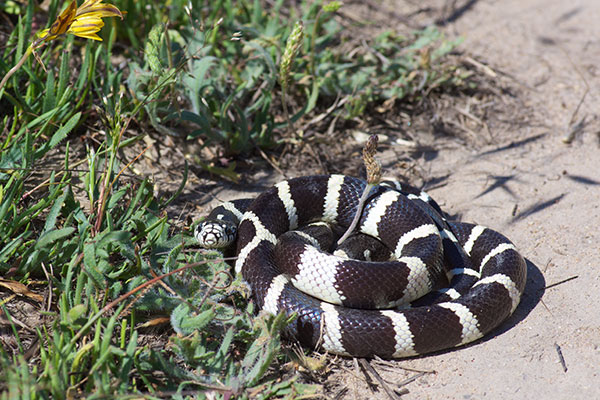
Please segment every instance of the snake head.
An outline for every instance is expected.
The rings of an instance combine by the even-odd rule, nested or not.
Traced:
[[[194,235],[201,246],[207,249],[222,249],[228,247],[235,241],[237,234],[237,225],[231,222],[223,220],[206,220],[198,225],[195,230]]]

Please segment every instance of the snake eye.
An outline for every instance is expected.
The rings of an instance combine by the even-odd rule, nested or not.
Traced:
[[[235,236],[237,233],[237,227],[232,225],[228,225],[226,228],[226,233],[228,237],[235,237]]]

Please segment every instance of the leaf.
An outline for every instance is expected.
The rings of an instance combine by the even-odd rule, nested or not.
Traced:
[[[52,137],[49,143],[51,149],[60,143],[76,125],[78,123],[81,116],[81,112],[78,112],[69,119],[66,124],[63,125]]]
[[[95,245],[94,243],[86,242],[83,247],[84,259],[83,258],[85,271],[88,276],[94,283],[97,288],[105,287],[105,282],[104,278],[102,274],[98,269],[96,258]]]
[[[201,114],[202,105],[201,104],[201,93],[202,88],[211,84],[205,77],[211,67],[218,59],[212,56],[206,56],[197,61],[194,62],[189,75],[185,75],[183,79],[183,84],[189,89],[189,95],[192,105],[192,109],[195,114]]]
[[[73,373],[77,373],[79,371],[79,367],[82,362],[83,357],[94,348],[94,343],[92,342],[88,342],[79,349],[75,355],[71,368],[71,372]]]
[[[68,194],[68,190],[66,190],[55,200],[46,218],[46,223],[45,221],[43,232],[47,232],[55,228],[57,218],[62,208],[64,202]]]
[[[277,68],[270,54],[266,51],[267,50],[255,41],[250,41],[245,44],[251,47],[255,50],[261,55],[269,69],[271,73],[264,78],[273,84],[276,78],[277,74]]]
[[[64,238],[71,235],[75,231],[75,227],[68,227],[60,229],[50,231],[41,235],[34,248],[37,249],[43,249],[51,245],[55,242]]]
[[[131,242],[132,233],[127,231],[109,231],[106,233],[101,235],[99,239],[97,244],[97,248],[103,248],[110,244],[115,244],[120,247],[129,247],[133,248],[133,244]]]
[[[73,307],[69,310],[67,314],[67,318],[68,322],[72,324],[74,323],[81,318],[82,318],[87,311],[87,307],[83,304],[78,304]]]
[[[196,330],[202,330],[214,317],[214,311],[211,309],[206,310],[197,315],[193,316],[191,315],[189,307],[187,304],[181,304],[175,308],[171,314],[171,323],[174,329],[178,334],[185,335],[191,334]]]
[[[53,110],[56,106],[55,85],[54,73],[49,73],[51,74],[47,74],[47,78],[45,86],[46,90],[44,92],[43,107],[43,111]]]
[[[27,288],[27,286],[19,282],[11,280],[7,280],[0,278],[0,286],[1,286],[17,294],[25,296],[41,303],[43,300],[43,296],[32,292]]]
[[[233,340],[235,331],[233,327],[230,327],[227,331],[224,338],[222,340],[221,345],[218,350],[212,361],[213,363],[213,368],[217,371],[221,370],[226,364],[227,356],[229,353],[229,348]]]
[[[22,155],[21,147],[17,145],[19,143],[15,141],[15,145],[11,147],[11,149],[7,151],[4,151],[0,160],[0,181],[6,181],[10,175],[13,167],[19,167],[22,163],[23,159]]]
[[[81,112],[79,112],[74,115],[62,126],[56,131],[50,140],[43,145],[36,151],[35,156],[37,158],[42,158],[40,157],[56,146],[63,140],[64,140],[77,124],[81,116]]]
[[[264,375],[271,363],[280,345],[280,332],[291,320],[285,313],[281,312],[276,316],[263,314],[259,320],[261,332],[256,340],[251,345],[242,362],[242,370],[240,378],[244,381],[247,386],[254,386]]]
[[[19,246],[23,243],[26,237],[30,236],[31,232],[23,232],[18,236],[12,239],[10,243],[4,246],[0,251],[0,262],[6,262],[9,258],[13,256],[13,252],[15,252]]]

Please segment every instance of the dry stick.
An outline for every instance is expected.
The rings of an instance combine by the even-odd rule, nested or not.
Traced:
[[[568,369],[560,347],[557,343],[554,343],[555,348],[558,355],[559,359],[560,362],[564,372],[566,373]]]
[[[574,276],[570,277],[555,283],[548,285],[544,288],[542,289],[545,290],[551,288],[578,278],[578,274]]]
[[[210,261],[214,261],[216,260],[208,260],[200,262],[187,264],[179,268],[154,278],[138,286],[109,303],[105,306],[87,322],[71,340],[69,345],[73,346],[96,321],[105,313],[130,296],[145,288],[153,285],[164,278],[183,271],[187,269],[196,267],[205,264]],[[236,259],[231,257],[219,259],[217,261],[226,261]],[[83,252],[79,258],[83,259]],[[76,263],[78,264],[80,260]]]
[[[115,184],[118,179],[127,168],[128,168],[136,161],[149,149],[152,144],[148,144],[148,146],[141,151],[137,156],[123,167],[115,177],[111,183],[111,186]]]
[[[368,372],[365,368],[361,368],[359,364],[359,359],[355,358],[353,358],[353,364],[355,371],[356,369],[356,374],[359,378],[360,379],[364,380],[364,381],[371,390],[375,385],[376,384],[372,381],[371,377]],[[360,372],[362,371],[362,375],[358,372]]]
[[[579,102],[572,115],[569,125],[570,126],[572,125],[578,113],[580,108],[584,101],[590,89],[587,87]],[[576,135],[580,130],[578,129],[570,129],[570,131],[562,138],[562,142],[566,144],[570,144],[574,139]],[[587,86],[587,81],[586,84]]]
[[[17,297],[17,294],[14,293],[9,295],[6,298],[0,299],[0,306],[2,306],[5,304],[7,304],[15,298]]]
[[[336,400],[344,398],[344,397],[349,390],[347,387],[343,387],[343,388],[339,390],[337,394],[334,396],[334,400]]]
[[[282,171],[276,163],[268,157],[268,156],[258,145],[254,143],[255,147],[263,159],[274,169],[286,179],[288,179],[288,178],[284,171]]]
[[[344,242],[352,233],[356,227],[360,219],[364,205],[369,194],[371,189],[374,185],[368,183],[363,192],[359,200],[355,216],[350,225],[342,237],[338,240],[337,244],[338,246]]]
[[[405,371],[426,374],[434,374],[437,372],[434,370],[425,370],[413,368],[405,367],[407,366],[399,365],[397,362],[385,360],[375,355],[374,359],[377,364],[380,368],[387,367],[383,370],[394,371],[399,368]]]
[[[399,398],[394,392],[387,384],[375,369],[371,366],[369,362],[364,359],[360,359],[359,361],[362,366],[366,370],[377,379],[379,383],[386,393],[390,399],[395,400],[399,400]],[[405,391],[408,394],[408,390],[402,389],[403,395]]]
[[[423,371],[423,372],[416,373],[416,374],[404,380],[397,384],[400,387],[405,386],[419,378],[431,372],[427,372]],[[408,390],[406,389],[402,389],[405,390],[408,392]]]
[[[49,312],[51,308],[53,297],[52,299],[53,288],[51,276],[55,276],[53,274],[52,264],[50,264],[51,272],[52,273],[48,273],[44,262],[42,262],[41,265],[43,271],[48,282],[48,296],[46,300],[46,306],[41,308],[45,308],[45,311]]]

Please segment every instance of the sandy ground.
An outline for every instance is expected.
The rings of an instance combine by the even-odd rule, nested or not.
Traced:
[[[600,239],[600,91],[600,0],[498,0],[453,2],[465,6],[463,12],[455,15],[443,29],[450,36],[463,36],[465,40],[461,47],[518,87],[520,99],[534,113],[532,121],[513,132],[491,132],[494,144],[474,150],[459,145],[438,152],[433,160],[422,165],[430,178],[449,176],[444,185],[429,191],[448,213],[459,216],[461,220],[490,226],[508,236],[518,247],[528,262],[528,282],[522,303],[513,317],[492,335],[468,347],[420,358],[373,364],[385,380],[397,384],[418,374],[412,370],[436,372],[423,375],[404,386],[408,391],[402,399],[584,399],[600,398],[600,313],[596,305],[600,287],[599,245]],[[369,399],[389,398],[379,384],[366,384],[362,371],[352,368],[352,360],[337,363],[356,372],[344,372],[337,368],[329,378],[330,397]],[[419,2],[383,1],[383,5],[397,11],[407,6],[422,7]],[[570,145],[563,141],[569,132],[576,132]],[[381,157],[394,157],[393,148]],[[220,193],[219,198],[241,197]],[[561,364],[558,348],[565,359]]]
[[[442,354],[395,362],[396,370],[380,372],[385,379],[397,383],[415,374],[402,368],[436,371],[407,384],[406,399],[584,399],[600,398],[600,313],[595,305],[600,291],[600,157],[598,113],[600,106],[598,70],[600,63],[600,3],[596,0],[563,1],[529,0],[477,1],[444,29],[451,35],[462,35],[465,39],[462,48],[486,61],[494,70],[509,76],[523,89],[525,103],[534,109],[542,123],[494,138],[497,144],[473,152],[461,146],[441,152],[427,167],[433,177],[449,174],[447,184],[430,192],[450,214],[459,214],[462,221],[474,221],[500,230],[515,243],[528,261],[528,283],[522,303],[513,317],[490,337],[471,346]],[[344,377],[349,389],[345,398],[389,398],[382,390],[365,390],[366,384],[350,374]],[[571,144],[564,144],[563,139],[572,130],[579,131]],[[589,91],[576,114],[577,107],[589,86]],[[564,360],[562,366],[557,348],[561,350]],[[546,288],[569,278],[575,279]]]

